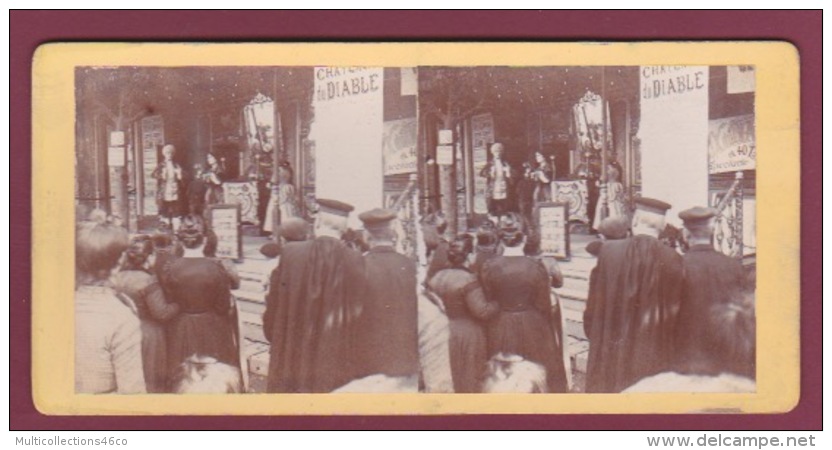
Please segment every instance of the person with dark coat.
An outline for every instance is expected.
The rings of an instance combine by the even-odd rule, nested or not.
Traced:
[[[688,245],[688,250],[683,257],[684,278],[676,337],[678,368],[680,372],[701,372],[703,367],[711,366],[712,355],[721,353],[721,349],[709,347],[707,337],[715,332],[707,328],[709,311],[716,305],[727,304],[739,304],[747,293],[745,273],[739,260],[716,251],[713,246],[714,218],[718,212],[714,208],[695,207],[678,213],[684,224],[684,238]],[[753,358],[735,372],[753,379],[755,374]],[[728,371],[726,367],[720,371]]]
[[[417,378],[419,363],[417,336],[417,293],[416,266],[414,261],[395,251],[396,234],[392,224],[397,217],[396,212],[388,209],[374,209],[360,214],[359,218],[363,223],[369,249],[363,256],[366,282],[366,292],[363,309],[356,328],[357,376],[361,377],[380,373],[389,377],[411,378],[414,393],[418,388]]]
[[[551,292],[551,277],[546,267],[539,261],[524,255],[525,235],[521,217],[509,214],[501,218],[499,228],[504,249],[502,255],[492,258],[484,264],[480,275],[480,279],[488,301],[499,304],[501,310],[487,325],[489,358],[499,353],[513,354],[543,366],[546,370],[548,392],[566,392],[568,388],[563,355],[562,330],[561,323],[554,320]]]
[[[499,244],[499,237],[496,229],[494,225],[490,220],[486,220],[478,229],[476,235],[476,247],[474,253],[474,259],[470,268],[473,273],[478,274],[485,262],[499,255],[500,251]]]
[[[261,232],[265,225],[268,206],[270,202],[270,188],[269,184],[272,179],[273,166],[272,159],[273,146],[267,142],[263,147],[263,151],[258,150],[257,148],[253,149],[251,163],[247,171],[248,180],[255,183],[258,194],[257,201],[257,216]]]
[[[163,283],[169,301],[178,305],[180,313],[169,322],[167,332],[168,373],[172,378],[180,365],[191,355],[211,357],[223,363],[239,367],[239,343],[235,331],[237,326],[235,305],[231,290],[238,288],[240,281],[232,264],[206,256],[205,251],[210,244],[198,221],[189,216],[183,222],[178,236],[186,249],[183,257],[169,261],[163,269]]]
[[[193,176],[187,187],[188,210],[190,215],[194,215],[202,217],[204,216],[204,212],[206,199],[206,194],[208,189],[208,185],[206,181],[206,176],[203,165],[200,163],[196,163],[193,168],[194,171]]]
[[[665,213],[671,206],[663,201],[647,198],[638,198],[632,225],[633,236],[625,239],[606,241],[600,249],[584,315],[584,328],[590,343],[587,371],[586,392],[617,393],[644,377],[665,371],[671,366],[674,355],[673,343],[675,322],[681,294],[682,269],[681,256],[656,239],[665,224]]]
[[[482,392],[488,358],[488,352],[485,325],[487,321],[500,311],[500,305],[488,302],[476,275],[468,269],[473,248],[472,239],[467,235],[460,235],[449,245],[449,260],[451,267],[439,271],[428,283],[428,289],[440,298],[449,321],[450,334],[449,345],[450,361],[454,392],[461,393],[473,393]]]
[[[263,320],[265,336],[271,343],[267,393],[329,393],[355,379],[355,324],[362,310],[364,295],[364,262],[360,253],[347,247],[341,238],[347,227],[347,217],[354,207],[336,200],[318,199],[319,211],[316,217],[315,238],[309,241],[288,243],[282,248],[280,265],[272,272]]]
[[[155,274],[152,270],[154,263],[153,243],[149,235],[141,235],[133,238],[123,257],[122,269],[112,278],[117,291],[129,296],[136,306],[141,323],[142,337],[142,359],[147,392],[152,393],[168,392],[167,351],[165,325],[179,313],[179,305],[167,301]]]

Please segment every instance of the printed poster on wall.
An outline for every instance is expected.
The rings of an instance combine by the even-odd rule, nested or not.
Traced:
[[[733,117],[713,120],[709,121],[709,138],[708,142],[709,158],[709,173],[713,174],[746,170],[754,170],[756,166],[755,130],[754,115],[744,115]]]
[[[314,72],[314,90],[313,99],[315,115],[308,138],[315,141],[315,197],[339,200],[353,205],[357,213],[381,206],[383,201],[383,69],[366,67],[315,67]],[[350,227],[361,228],[356,214],[350,214]]]
[[[737,94],[754,92],[756,88],[755,66],[745,65],[739,66],[727,66],[727,94]]]
[[[473,211],[477,214],[487,214],[487,177],[478,176],[487,164],[488,156],[488,145],[494,142],[494,131],[493,116],[489,113],[472,116],[471,121],[472,147],[472,156],[474,179],[474,194]]]
[[[158,159],[157,148],[164,145],[164,126],[162,116],[157,115],[143,118],[141,121],[142,145],[142,150],[141,154],[142,158],[142,215],[154,215],[158,214],[157,195],[157,180],[153,177],[153,173],[157,167],[158,163]]]
[[[709,70],[707,66],[641,66],[640,72],[641,116],[639,134],[641,141],[642,196],[664,200],[673,206],[666,216],[669,222],[679,225],[678,212],[696,205],[706,205],[708,201],[708,158]]]
[[[412,173],[416,173],[417,169],[417,154],[416,150],[417,142],[417,121],[415,117],[397,120],[384,122],[383,150],[384,162],[384,175],[390,175]]]

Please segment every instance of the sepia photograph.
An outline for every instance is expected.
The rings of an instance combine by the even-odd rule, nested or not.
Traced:
[[[772,322],[795,320],[796,303],[777,313],[772,310],[774,288],[758,299],[757,258],[773,258],[757,252],[758,230],[773,213],[758,213],[757,183],[773,182],[757,175],[757,144],[766,140],[773,120],[766,117],[765,64],[701,63],[693,48],[680,49],[683,58],[603,58],[607,51],[545,64],[535,57],[524,64],[483,56],[478,63],[448,63],[446,58],[413,58],[413,64],[370,58],[315,58],[280,65],[274,55],[256,63],[188,58],[174,65],[96,56],[61,64],[72,86],[61,105],[72,104],[72,125],[74,156],[72,203],[73,228],[61,248],[74,256],[73,306],[61,320],[72,351],[62,359],[72,381],[71,398],[127,405],[152,393],[170,398],[272,398],[262,394],[327,394],[314,399],[361,399],[361,394],[384,394],[397,412],[422,412],[419,397],[439,399],[437,411],[483,411],[496,400],[507,408],[569,408],[598,412],[651,409],[639,395],[662,395],[669,412],[768,408],[790,401],[771,393],[774,360],[798,347],[800,338]],[[761,345],[761,332],[785,338],[781,352]],[[592,394],[620,394],[605,411]],[[690,406],[677,406],[676,394],[697,394]],[[798,367],[788,367],[784,380],[794,379]],[[154,44],[185,53],[178,44]],[[543,44],[541,54],[559,48]],[[142,43],[124,51],[148,49]]]

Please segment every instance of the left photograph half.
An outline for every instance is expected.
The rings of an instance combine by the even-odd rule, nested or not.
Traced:
[[[388,393],[425,391],[419,352],[417,274],[426,265],[419,204],[426,200],[420,189],[417,106],[418,79],[415,67],[376,67],[195,66],[189,67],[79,66],[75,68],[75,217],[74,381],[76,394],[199,393]]]

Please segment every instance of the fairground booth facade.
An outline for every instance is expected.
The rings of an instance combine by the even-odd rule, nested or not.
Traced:
[[[271,238],[262,235],[267,210],[273,223],[281,223],[279,206],[269,209],[267,203],[281,201],[275,185],[290,183],[302,216],[310,218],[317,209],[315,198],[334,198],[354,205],[356,214],[379,206],[399,211],[399,251],[425,263],[418,222],[429,213],[442,212],[448,221],[447,237],[474,230],[489,217],[489,179],[485,169],[493,161],[492,144],[502,143],[504,161],[516,174],[517,183],[506,208],[524,214],[541,235],[541,250],[560,259],[566,282],[557,292],[562,301],[573,373],[583,371],[588,345],[581,326],[589,273],[595,261],[584,249],[609,209],[609,182],[620,183],[627,211],[638,196],[654,197],[672,204],[667,221],[679,228],[678,212],[694,206],[713,206],[719,210],[714,246],[753,267],[756,242],[755,196],[754,69],[746,66],[514,67],[80,67],[76,69],[76,201],[79,216],[97,208],[119,216],[132,233],[151,232],[161,223],[159,171],[165,145],[174,146],[173,160],[182,170],[181,186],[187,186],[213,157],[222,172],[222,192],[217,211],[231,207],[233,216],[216,215],[228,228],[215,227],[221,243],[218,256],[235,260],[244,282],[238,292],[244,360],[248,362],[253,391],[267,370],[268,346],[262,334],[263,298],[271,266],[257,250]],[[524,171],[544,162],[552,169],[546,201],[529,201],[521,182]],[[290,167],[290,178],[278,180],[276,166]],[[359,230],[360,222],[353,216],[349,226]]]

